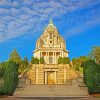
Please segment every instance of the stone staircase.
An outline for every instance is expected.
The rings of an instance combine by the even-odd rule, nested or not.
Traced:
[[[15,92],[14,91],[14,96],[17,97],[71,97],[69,96],[73,97],[71,96],[76,97],[84,97],[88,96],[88,92],[86,87],[83,87],[81,88],[76,84],[72,85],[27,85],[23,87],[17,88]]]

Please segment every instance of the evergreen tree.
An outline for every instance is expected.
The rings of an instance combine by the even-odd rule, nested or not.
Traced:
[[[18,64],[16,64],[16,63],[12,61],[9,61],[5,63],[5,68],[4,81],[4,89],[3,90],[5,94],[7,94],[12,95],[15,90],[18,83]]]
[[[23,61],[24,61],[24,65],[28,67],[29,64],[28,59],[26,56]]]
[[[35,58],[33,56],[31,59],[31,64],[35,64],[34,63]]]
[[[90,61],[83,62],[82,65],[83,69],[84,81],[87,86],[90,93],[100,93],[100,65],[96,64],[94,60],[88,60]]]
[[[21,58],[17,51],[14,49],[11,53],[9,57],[9,60],[16,62],[17,64],[20,63],[21,59]]]
[[[5,75],[4,74],[5,69],[4,68],[5,62],[1,62],[3,63],[0,63],[0,76],[1,78]]]

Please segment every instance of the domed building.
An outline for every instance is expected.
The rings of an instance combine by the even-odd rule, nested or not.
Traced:
[[[45,60],[45,63],[48,64],[58,64],[58,58],[61,57],[68,57],[68,51],[66,49],[66,44],[64,40],[61,36],[57,29],[54,25],[51,19],[50,22],[43,33],[37,41],[36,44],[36,50],[34,50],[34,57],[36,57],[40,59],[42,56]]]
[[[76,96],[74,97],[88,96],[88,93],[86,85],[84,85],[83,80],[83,76],[78,76],[78,73],[70,67],[69,63],[67,64],[59,64],[58,61],[59,57],[68,57],[68,52],[66,49],[66,44],[64,40],[59,33],[57,29],[54,25],[52,21],[50,21],[50,22],[46,28],[43,33],[40,37],[36,42],[36,48],[33,52],[33,57],[36,58],[41,59],[39,58],[44,58],[44,62],[43,64],[39,63],[40,64],[35,63],[31,63],[31,69],[27,70],[19,76],[19,84],[18,86],[23,88],[22,90],[18,88],[15,92],[14,95],[14,96],[21,97],[56,97],[66,97]]]
[[[70,74],[69,76],[70,69],[69,64],[58,64],[58,61],[59,57],[68,57],[68,50],[66,50],[66,44],[64,40],[60,34],[57,29],[54,25],[52,21],[51,19],[48,25],[41,36],[40,37],[36,42],[36,48],[33,52],[34,58],[39,58],[37,59],[44,58],[45,63],[43,64],[32,64],[32,67],[30,71],[29,70],[29,75],[28,77],[31,81],[32,84],[67,84],[67,80],[71,79],[70,78]],[[73,76],[76,77],[76,75]],[[73,73],[75,74],[74,71]]]

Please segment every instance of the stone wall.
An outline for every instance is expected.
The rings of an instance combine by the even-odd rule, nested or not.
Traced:
[[[29,70],[28,74],[28,78],[31,79],[31,83],[34,84],[47,84],[46,80],[47,82],[47,75],[48,73],[46,72],[55,72],[56,74],[55,73],[56,77],[56,78],[55,82],[56,80],[55,84],[66,84],[72,79],[76,77],[74,74],[72,77],[71,73],[72,75],[72,71],[70,69],[69,64],[33,64],[31,70]],[[74,70],[73,73],[75,73]]]

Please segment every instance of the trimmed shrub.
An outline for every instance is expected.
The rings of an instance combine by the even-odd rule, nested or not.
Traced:
[[[45,62],[43,57],[41,57],[40,60],[40,64],[44,64]]]
[[[62,64],[63,63],[63,59],[64,58],[60,57],[58,59],[58,64]]]

